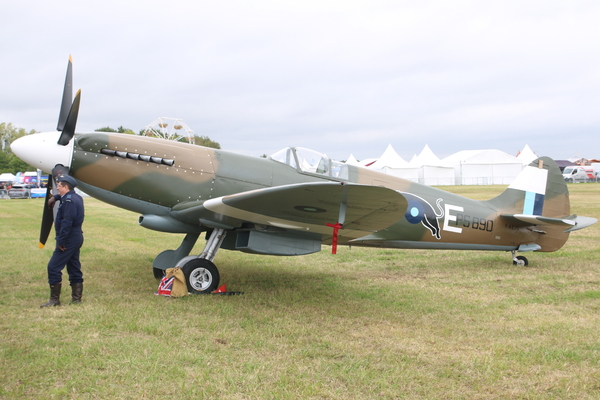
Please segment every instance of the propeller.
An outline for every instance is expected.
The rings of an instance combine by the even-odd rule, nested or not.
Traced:
[[[74,135],[78,116],[80,102],[81,90],[78,90],[73,101],[72,88],[73,75],[72,58],[70,55],[69,58],[63,91],[63,93],[57,129],[61,134],[57,142],[58,145],[64,146],[68,145]],[[49,177],[40,231],[40,235],[38,247],[42,248],[45,246],[53,225],[56,213],[56,207],[49,207],[48,202],[56,193],[56,180],[59,176],[68,175],[69,169],[58,163],[52,171],[52,173]]]
[[[63,92],[63,96],[61,106],[57,128],[58,131],[63,131],[73,101],[72,97],[72,57],[70,54],[69,58],[67,70]]]
[[[66,146],[74,136],[77,120],[79,109],[81,90],[78,90],[75,98],[71,107],[63,129],[58,141],[57,144],[64,146]]]
[[[72,84],[73,76],[72,57],[69,56],[68,64],[64,87],[63,94],[57,127],[57,130],[62,132],[57,144],[64,146],[66,146],[74,136],[79,109],[81,90],[78,90],[74,101],[72,94]]]

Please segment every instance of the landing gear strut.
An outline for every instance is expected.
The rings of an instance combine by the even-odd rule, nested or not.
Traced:
[[[156,279],[161,279],[165,274],[166,269],[171,268],[180,260],[190,253],[201,233],[187,233],[180,246],[175,250],[166,250],[160,253],[154,260],[152,265],[153,267],[153,272]]]
[[[206,246],[200,256],[187,256],[178,261],[175,267],[180,267],[184,274],[188,291],[194,294],[203,294],[210,293],[217,289],[219,285],[220,277],[219,271],[213,262],[217,252],[226,236],[226,231],[221,228],[215,228],[209,236]]]
[[[526,266],[528,266],[528,261],[526,257],[522,256],[516,256],[516,251],[513,250],[511,253],[512,253],[513,259],[513,265]]]

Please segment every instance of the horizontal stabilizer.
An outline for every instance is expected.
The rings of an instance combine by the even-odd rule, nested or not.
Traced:
[[[519,223],[523,225],[561,225],[569,228],[564,232],[570,232],[584,228],[597,222],[597,219],[588,217],[583,217],[574,215],[564,218],[554,218],[535,215],[517,214],[506,214],[501,216],[501,217],[510,221]]]
[[[585,228],[596,223],[598,221],[596,218],[581,216],[574,215],[568,218],[573,218],[574,222],[575,220],[575,225],[571,228],[566,231],[566,232],[570,232]]]

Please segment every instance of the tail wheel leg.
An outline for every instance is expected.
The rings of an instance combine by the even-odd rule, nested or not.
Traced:
[[[516,256],[516,251],[512,251],[513,259],[513,265],[526,266],[528,266],[528,260],[526,257],[522,256]]]

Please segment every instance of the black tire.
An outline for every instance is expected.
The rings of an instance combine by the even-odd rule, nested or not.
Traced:
[[[513,261],[513,265],[517,265],[528,266],[528,261],[526,257],[522,256],[517,256]]]
[[[188,291],[193,294],[207,294],[211,293],[217,289],[220,281],[220,275],[218,269],[211,261],[200,258],[195,258],[183,265],[182,270],[184,274]]]
[[[155,278],[160,280],[161,279],[166,275],[166,270],[165,270],[158,268],[153,267],[153,274]]]

